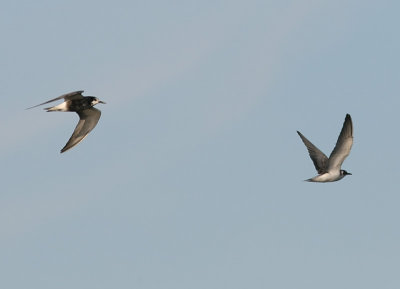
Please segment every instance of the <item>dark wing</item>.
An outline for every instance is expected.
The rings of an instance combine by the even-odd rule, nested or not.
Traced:
[[[329,158],[329,163],[328,170],[335,169],[340,169],[342,164],[345,159],[350,153],[351,148],[353,143],[353,128],[351,116],[347,114],[340,134],[337,141],[336,145],[331,154]]]
[[[83,98],[82,93],[85,91],[81,90],[79,91],[77,91],[65,94],[53,99],[40,104],[36,105],[32,107],[26,108],[29,109],[33,108],[52,102],[60,99],[64,99],[66,101],[68,100],[81,99]]]
[[[93,107],[90,108],[79,112],[77,112],[80,118],[80,119],[71,137],[67,143],[61,151],[62,153],[70,149],[82,141],[90,132],[97,124],[101,115],[101,111]]]
[[[328,165],[328,159],[326,155],[322,152],[305,137],[298,131],[297,132],[298,134],[307,148],[307,149],[316,169],[319,175],[320,174],[325,173]]]

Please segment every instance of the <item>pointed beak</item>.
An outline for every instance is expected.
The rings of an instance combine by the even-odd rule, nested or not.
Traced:
[[[347,173],[347,175],[352,175],[352,173]]]
[[[106,104],[106,102],[100,101],[99,102],[99,103]]]

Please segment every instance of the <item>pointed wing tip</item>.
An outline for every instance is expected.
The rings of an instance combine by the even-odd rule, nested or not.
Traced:
[[[71,145],[67,143],[60,151],[60,154],[65,152],[73,148],[76,144],[75,144],[71,146]]]
[[[350,115],[350,114],[347,113],[346,116],[344,124],[345,126],[346,122],[348,126],[349,124],[351,131],[351,137],[353,134],[353,128],[352,119]]]
[[[37,105],[30,107],[24,109],[27,110],[40,106],[41,105]]]
[[[352,124],[352,119],[350,114],[347,113],[346,115],[345,122],[351,122]]]
[[[73,147],[65,148],[65,147],[60,151],[60,155],[61,154],[71,149]]]
[[[60,150],[60,154],[65,152],[72,148],[73,146],[72,147],[68,147],[68,144],[67,144]]]
[[[297,133],[303,142],[304,142],[305,137],[304,136],[300,131],[297,131]]]

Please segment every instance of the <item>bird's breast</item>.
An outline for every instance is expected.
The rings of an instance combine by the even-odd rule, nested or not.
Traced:
[[[340,171],[339,173],[335,173],[330,172],[323,174],[322,174],[315,177],[311,179],[311,181],[316,182],[330,182],[337,181],[343,178],[343,175],[340,175]]]

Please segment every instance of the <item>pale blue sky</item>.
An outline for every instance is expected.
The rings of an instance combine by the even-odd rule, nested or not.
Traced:
[[[329,288],[399,288],[400,244],[399,209],[400,85],[399,1],[391,1],[53,1],[6,1],[2,2],[0,13],[1,50],[0,59],[1,130],[0,239],[0,288],[40,289],[137,288],[150,289]],[[63,154],[58,153],[72,133],[78,118],[73,113],[47,113],[40,108],[29,110],[25,108],[80,88],[108,103],[96,106],[102,110],[102,117],[94,131],[78,146]],[[347,112],[354,121],[354,147],[343,168],[354,174],[337,183],[315,184],[301,181],[315,175],[314,167],[296,131],[300,131],[328,155],[333,148]]]

